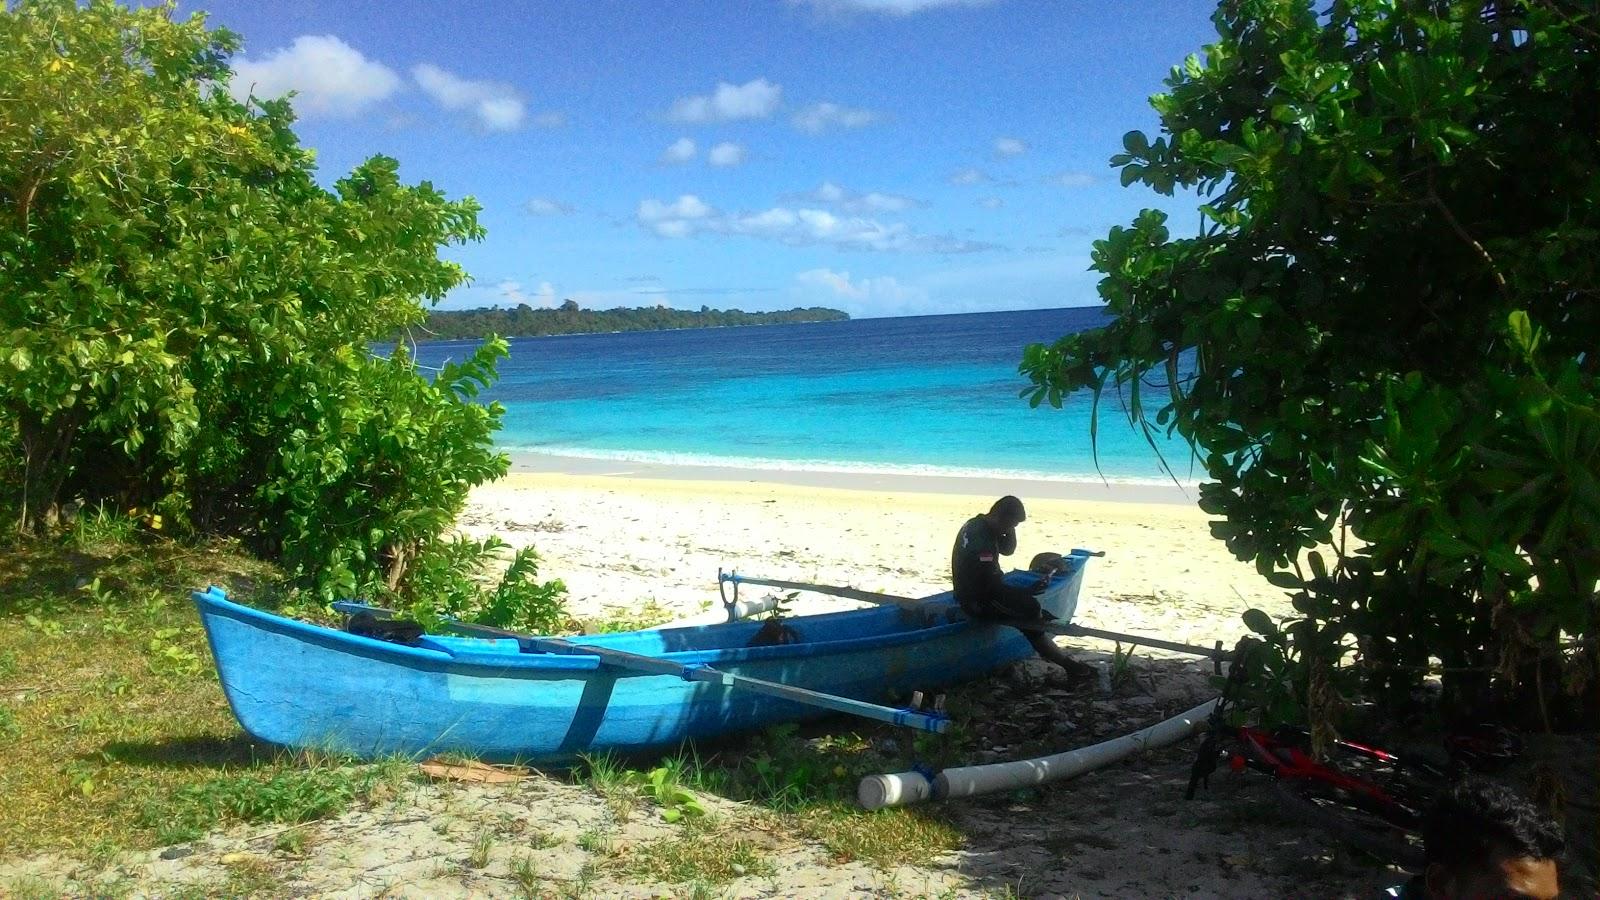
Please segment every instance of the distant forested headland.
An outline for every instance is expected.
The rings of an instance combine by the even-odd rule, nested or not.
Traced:
[[[420,340],[445,340],[477,338],[492,334],[508,337],[521,337],[572,334],[801,323],[848,320],[848,314],[836,309],[812,307],[766,312],[745,312],[737,309],[717,310],[704,306],[698,311],[675,309],[662,306],[600,310],[583,310],[576,301],[568,300],[559,308],[534,308],[526,304],[511,308],[482,308],[467,310],[431,310],[421,331],[411,336]]]

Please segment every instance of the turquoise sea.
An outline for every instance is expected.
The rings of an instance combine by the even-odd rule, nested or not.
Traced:
[[[749,468],[1017,477],[1054,480],[1171,483],[1144,439],[1128,426],[1113,398],[1101,412],[1098,474],[1089,440],[1089,396],[1072,397],[1062,410],[1032,409],[1017,394],[1026,383],[1016,370],[1024,345],[1099,326],[1107,320],[1099,308],[1064,309],[857,320],[827,323],[514,339],[499,383],[486,395],[508,408],[498,442],[507,450],[600,459]],[[472,342],[435,342],[419,347],[419,362],[432,366],[468,351]],[[1193,481],[1186,445],[1177,440],[1160,442],[1180,481]]]

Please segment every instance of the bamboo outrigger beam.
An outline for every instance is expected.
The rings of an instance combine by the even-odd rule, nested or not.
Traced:
[[[1211,648],[1143,636],[1098,629],[1071,623],[1044,621],[982,620],[988,623],[1009,626],[1023,631],[1038,632],[1073,637],[1085,637],[1156,648],[1208,658],[1220,664],[1231,656],[1219,641]],[[892,605],[908,608],[922,604],[922,600],[846,587],[812,584],[740,575],[736,573],[719,573],[719,582],[759,585],[789,590],[800,590],[883,605]]]

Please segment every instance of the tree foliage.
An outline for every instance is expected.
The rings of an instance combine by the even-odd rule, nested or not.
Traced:
[[[1560,2],[1335,2],[1322,13],[1303,0],[1225,0],[1214,17],[1219,39],[1175,69],[1152,104],[1160,115],[1160,135],[1129,132],[1116,158],[1124,183],[1200,196],[1198,234],[1174,238],[1164,214],[1149,209],[1093,246],[1102,297],[1116,318],[1106,329],[1027,348],[1023,367],[1035,406],[1079,388],[1118,395],[1137,426],[1178,433],[1194,446],[1210,478],[1199,491],[1217,538],[1294,596],[1301,619],[1283,629],[1258,613],[1247,620],[1294,657],[1297,700],[1326,712],[1336,699],[1341,662],[1396,698],[1441,661],[1452,697],[1486,683],[1541,702],[1544,715],[1597,709],[1597,579],[1600,575],[1600,428],[1596,397],[1600,272],[1600,23],[1591,4]]]
[[[666,330],[671,329],[780,324],[847,320],[850,316],[842,311],[820,307],[801,308],[766,312],[745,312],[736,309],[691,311],[663,307],[615,308],[608,310],[582,310],[576,301],[568,299],[557,309],[536,309],[525,304],[512,308],[483,308],[468,310],[432,310],[422,327],[409,332],[411,336],[442,340],[482,337],[491,333],[509,337]]]
[[[9,500],[17,530],[30,534],[49,527],[69,500],[151,508],[177,528],[245,535],[325,597],[377,589],[405,592],[411,562],[434,551],[472,486],[501,475],[507,462],[489,442],[502,410],[473,402],[507,348],[497,339],[429,381],[403,350],[377,359],[367,347],[424,319],[424,307],[464,281],[462,269],[438,256],[440,246],[482,238],[474,200],[450,200],[429,184],[403,184],[395,160],[374,156],[328,188],[318,182],[312,152],[297,143],[289,101],[237,101],[225,91],[238,38],[195,17],[178,19],[171,5],[129,9],[110,1],[23,0],[0,11],[0,455],[18,461],[0,469],[0,506]]]

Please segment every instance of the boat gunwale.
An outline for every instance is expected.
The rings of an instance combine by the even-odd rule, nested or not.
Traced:
[[[297,620],[234,602],[214,588],[192,594],[204,621],[208,615],[219,615],[331,649],[359,656],[427,670],[481,673],[490,677],[510,674],[510,670],[558,673],[595,671],[601,667],[600,657],[592,654],[465,652],[410,646],[357,635],[323,625]],[[954,622],[931,622],[925,625],[845,639],[805,641],[783,645],[678,650],[647,654],[682,665],[714,665],[808,659],[925,642],[975,629],[1004,627],[967,619]],[[882,615],[883,606],[824,613],[818,616]],[[953,604],[946,592],[929,596],[907,613],[938,604]],[[1064,574],[1059,590],[1068,590],[1084,570],[1080,567]],[[702,626],[688,626],[684,631],[726,627],[736,622]]]

